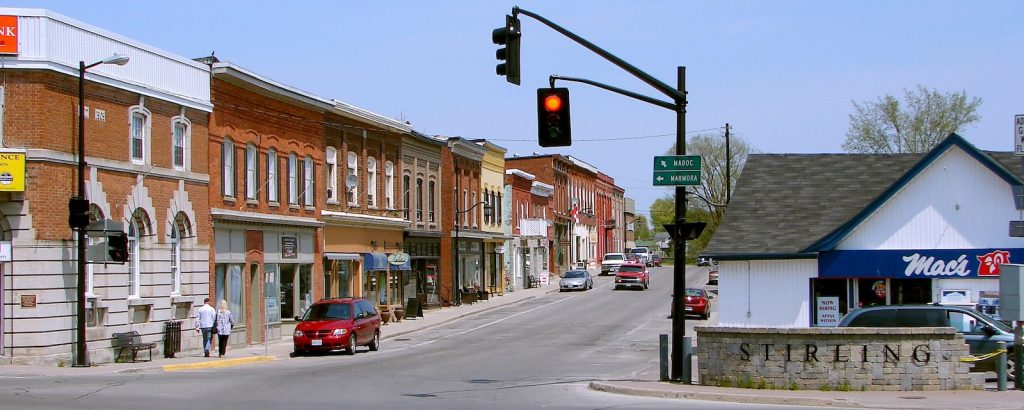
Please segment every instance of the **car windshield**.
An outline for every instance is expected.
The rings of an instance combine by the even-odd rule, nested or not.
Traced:
[[[343,303],[322,303],[320,304],[315,304],[308,309],[302,320],[304,321],[319,320],[346,320],[351,318],[351,310],[350,305]]]
[[[704,295],[703,294],[702,290],[698,289],[694,289],[690,288],[692,289],[686,289],[685,294],[689,297],[701,297]]]
[[[643,254],[647,253],[647,250],[642,248],[633,248],[635,249],[630,249],[629,253]]]
[[[1014,332],[1012,328],[1001,322],[982,312],[975,310],[971,312],[974,313],[981,317],[982,319],[990,324],[1003,331],[1003,332],[1012,333]]]
[[[568,271],[563,274],[563,278],[584,278],[586,273],[587,272],[581,271]]]
[[[618,254],[608,254],[610,255],[605,255],[604,260],[623,260],[625,256]]]
[[[619,272],[630,272],[634,273],[643,271],[643,267],[639,266],[629,265],[624,265],[619,268]]]

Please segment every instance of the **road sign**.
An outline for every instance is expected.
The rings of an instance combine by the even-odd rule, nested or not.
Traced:
[[[677,156],[654,156],[654,171],[701,171],[701,157],[698,155],[679,155]]]
[[[1024,156],[1024,114],[1019,114],[1015,116],[1014,124],[1015,136],[1015,155],[1020,156]]]
[[[658,186],[677,186],[681,185],[692,186],[699,186],[701,183],[701,171],[654,171],[653,185]]]
[[[698,155],[678,155],[676,156],[658,156],[654,157],[654,166],[653,185],[658,186],[677,186],[681,185],[690,186],[696,186],[701,184],[701,157]]]

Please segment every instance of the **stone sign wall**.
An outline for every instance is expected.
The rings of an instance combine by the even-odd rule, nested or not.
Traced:
[[[970,365],[958,360],[969,355],[969,348],[962,335],[949,328],[763,328],[697,327],[697,350],[700,385],[782,389],[845,390],[933,390],[980,389],[984,386],[972,384],[969,374]]]

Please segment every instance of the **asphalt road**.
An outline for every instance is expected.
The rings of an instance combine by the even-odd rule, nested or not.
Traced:
[[[607,394],[586,388],[592,380],[654,380],[659,373],[658,334],[670,333],[669,298],[671,291],[671,268],[653,268],[651,288],[645,291],[613,290],[610,277],[598,277],[594,289],[584,292],[552,293],[514,305],[499,308],[401,338],[386,340],[379,352],[360,351],[356,356],[332,355],[295,358],[262,364],[187,372],[157,372],[111,376],[5,379],[0,386],[0,408],[66,409],[111,408],[183,409],[188,408],[247,409],[281,408],[396,409],[506,409],[690,408],[713,409],[762,407],[766,406],[664,399]],[[694,271],[687,282],[701,287],[708,277]],[[707,321],[687,320],[688,330]]]

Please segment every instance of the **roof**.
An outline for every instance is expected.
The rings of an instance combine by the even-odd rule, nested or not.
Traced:
[[[926,154],[752,154],[748,157],[741,179],[734,192],[724,219],[702,254],[722,260],[815,258],[817,252],[831,249],[950,147],[959,147],[1012,185],[1023,185],[1024,166],[1010,153],[980,151],[957,134],[952,134]]]

